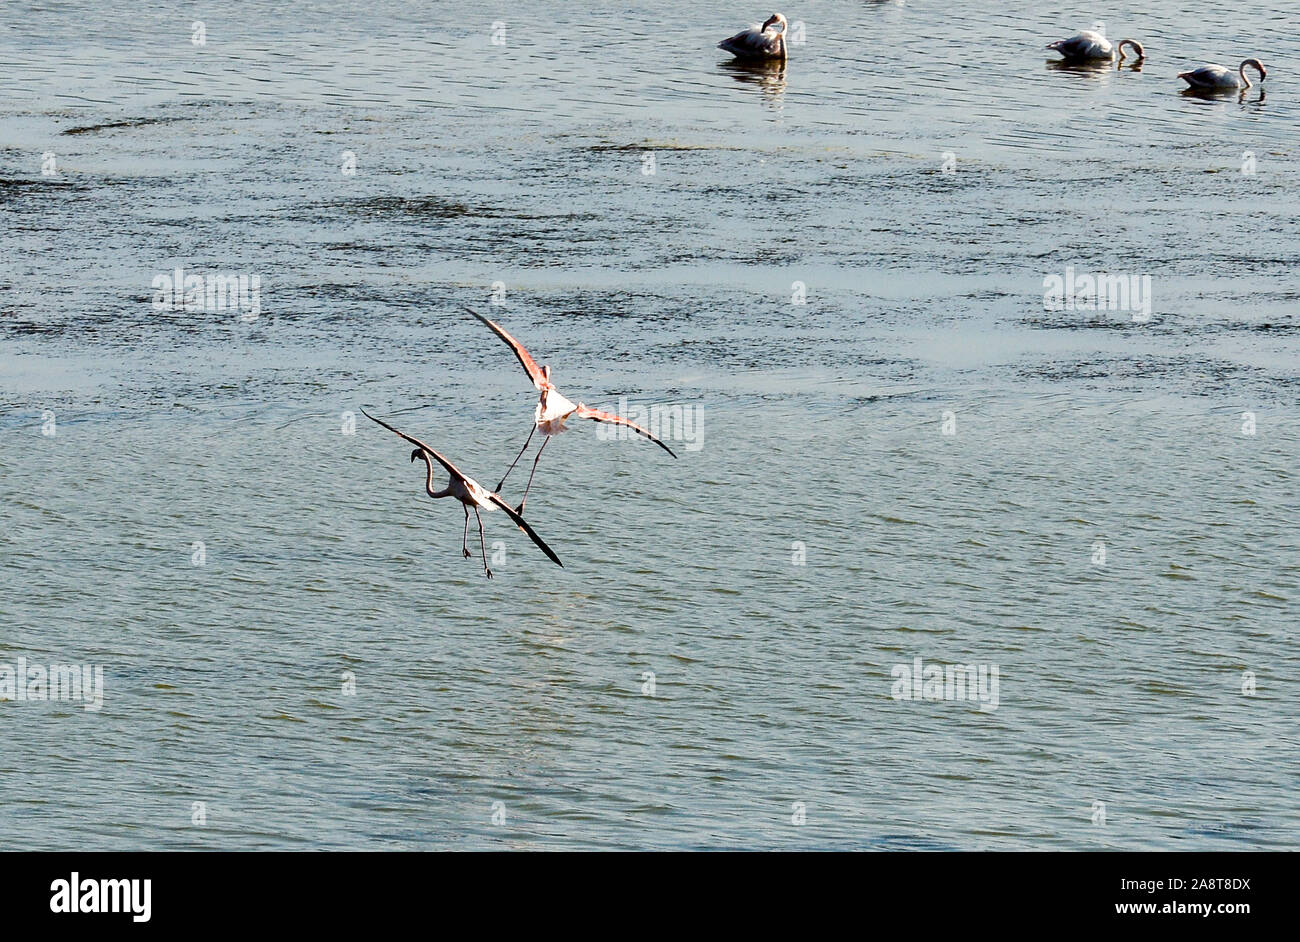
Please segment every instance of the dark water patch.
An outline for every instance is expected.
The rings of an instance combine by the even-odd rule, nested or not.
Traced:
[[[951,851],[961,849],[952,843],[922,835],[888,834],[870,839],[868,844],[875,849],[890,851]]]
[[[0,196],[10,193],[53,189],[66,190],[79,188],[77,184],[64,180],[47,178],[37,179],[11,178],[0,178]]]
[[[66,135],[79,135],[97,133],[102,131],[150,126],[186,120],[180,117],[154,117],[150,118],[141,118],[107,122],[93,125],[79,126],[67,129],[60,133]]]
[[[1219,823],[1187,826],[1184,833],[1193,837],[1201,837],[1214,838],[1233,841],[1243,841],[1258,842],[1260,837],[1258,832],[1271,830],[1268,826],[1252,821],[1227,821]]]
[[[610,143],[591,145],[585,148],[592,152],[600,153],[607,152],[628,152],[637,153],[650,151],[661,152],[713,151],[718,150],[733,150],[737,148],[684,144],[673,142],[660,142],[646,141],[639,143],[616,144]]]
[[[395,247],[393,244],[369,244],[352,241],[326,243],[318,247],[325,251],[368,253],[375,253],[379,252],[388,253],[393,251]]]
[[[472,205],[453,199],[432,195],[410,197],[380,196],[363,199],[322,204],[319,208],[337,209],[369,218],[391,219],[412,218],[445,219],[470,218],[571,223],[593,221],[599,217],[593,213],[535,213],[489,205]],[[557,234],[573,237],[572,230],[557,231]]]
[[[490,215],[492,210],[474,209],[464,203],[436,196],[410,197],[381,196],[341,203],[325,204],[325,208],[341,208],[358,215],[383,218],[406,217],[443,219],[470,216]]]
[[[1288,335],[1300,330],[1300,323],[1282,323],[1265,322],[1261,323],[1230,323],[1218,326],[1218,329],[1229,331],[1238,331],[1252,333],[1258,333]]]
[[[1175,388],[1187,395],[1215,395],[1243,381],[1265,381],[1266,377],[1258,368],[1192,356],[1159,357],[1155,356],[1133,357],[1110,356],[1106,358],[1091,358],[1056,362],[1021,368],[1018,372],[1022,377],[1060,382],[1103,379],[1132,386],[1146,383],[1156,376],[1164,381],[1166,388]]]
[[[1133,322],[1129,313],[1122,311],[1096,311],[1054,316],[1037,315],[1021,318],[1018,322],[1028,327],[1052,330],[1090,330],[1145,331],[1151,330],[1155,320],[1143,323]]]
[[[67,330],[67,324],[60,322],[39,322],[32,320],[20,318],[12,312],[0,313],[0,336],[9,335],[16,337],[41,337],[62,335]]]

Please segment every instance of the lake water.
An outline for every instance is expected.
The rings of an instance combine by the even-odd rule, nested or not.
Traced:
[[[1042,47],[1096,21],[1049,3],[816,1],[783,10],[800,33],[785,69],[736,70],[712,44],[773,11],[733,4],[538,3],[526,14],[466,4],[248,2],[196,18],[193,3],[13,2],[1,11],[0,216],[0,679],[17,663],[102,666],[104,702],[0,701],[0,829],[6,849],[427,849],[466,848],[1256,849],[1297,846],[1297,602],[1300,598],[1299,53],[1300,11],[1185,10],[1185,0],[1111,5],[1105,31],[1146,44],[1143,68],[1059,69]],[[454,544],[464,518],[454,501],[429,502],[408,445],[358,414],[362,405],[425,440],[491,487],[526,436],[536,395],[508,350],[460,308],[469,302],[519,335],[570,398],[606,408],[681,409],[697,421],[675,460],[644,441],[605,440],[586,422],[548,445],[527,516],[565,563],[556,568],[498,513],[484,515],[494,580]],[[175,270],[258,277],[258,309],[155,309],[154,279]],[[895,698],[914,662],[997,668],[993,701]],[[1250,56],[1269,66],[1264,86],[1210,100],[1180,94],[1179,70]],[[1133,294],[1116,310],[1046,304],[1050,284],[1112,274]],[[516,500],[529,470],[526,458],[504,488]]]

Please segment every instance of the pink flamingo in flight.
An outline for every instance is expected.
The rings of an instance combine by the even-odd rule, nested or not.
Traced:
[[[565,430],[565,420],[574,417],[624,426],[657,444],[675,458],[675,454],[667,445],[644,428],[618,415],[591,408],[581,403],[574,403],[562,395],[551,381],[549,365],[540,367],[522,344],[495,322],[466,307],[466,310],[487,326],[511,348],[540,395],[535,411],[533,427],[525,443],[496,488],[499,492],[509,474],[528,448],[534,433],[540,430],[545,437],[535,457],[527,486],[516,513],[522,514],[541,454],[551,437]]]
[[[479,509],[490,510],[495,506],[503,511],[554,563],[564,567],[558,557],[524,520],[520,514],[512,508],[496,493],[491,493],[461,471],[452,463],[421,441],[400,431],[362,409],[363,414],[417,447],[411,454],[411,462],[422,456],[427,466],[426,491],[431,498],[455,497],[462,503],[465,514],[465,527],[462,546],[464,558],[470,558],[471,554],[467,547],[469,510],[473,509],[479,528],[481,554],[486,577],[490,579],[493,575],[487,564],[484,541],[484,531]],[[435,460],[449,473],[448,486],[439,492],[434,489]]]

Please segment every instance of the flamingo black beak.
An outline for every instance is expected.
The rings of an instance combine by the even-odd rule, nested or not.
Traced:
[[[760,31],[766,31],[769,27],[774,25],[779,22],[776,16],[774,15],[766,20],[762,25]]]
[[[417,448],[412,452],[410,460],[414,462],[420,457],[422,453],[422,449]]]

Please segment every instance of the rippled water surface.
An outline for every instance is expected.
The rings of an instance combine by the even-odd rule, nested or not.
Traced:
[[[104,704],[0,701],[0,830],[5,848],[483,848],[1240,849],[1296,846],[1300,449],[1299,13],[1153,0],[1093,10],[1042,3],[817,1],[784,10],[800,36],[784,69],[735,69],[712,44],[772,11],[743,5],[539,3],[528,9],[395,1],[194,5],[15,1],[0,13],[0,656],[0,664],[102,665]],[[535,395],[510,352],[460,308],[469,302],[517,332],[569,397],[607,408],[680,406],[699,418],[695,443],[603,440],[587,422],[548,446],[527,515],[565,564],[555,568],[500,513],[484,514],[488,543],[505,547],[492,581],[456,545],[460,508],[426,499],[407,445],[358,414],[363,404],[425,440],[491,487],[527,435]],[[154,277],[175,270],[258,276],[260,311],[154,309]],[[1150,276],[1150,320],[1123,310],[1047,309],[1044,280],[1068,272]],[[999,703],[894,699],[894,671],[922,661],[998,667]],[[1147,44],[1142,68],[1061,69],[1042,46],[1096,22]],[[1269,66],[1263,87],[1208,99],[1181,94],[1178,71],[1250,56]],[[504,487],[517,500],[529,459]]]

